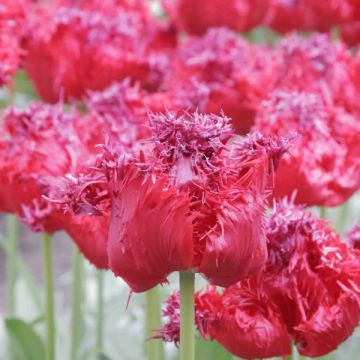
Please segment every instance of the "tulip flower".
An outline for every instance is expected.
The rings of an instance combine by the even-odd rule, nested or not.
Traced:
[[[60,207],[50,205],[42,196],[50,196],[51,189],[61,185],[60,176],[69,172],[74,172],[83,163],[82,156],[88,154],[86,149],[75,135],[73,128],[74,123],[79,121],[75,112],[65,113],[57,106],[46,106],[35,103],[23,109],[10,108],[4,112],[4,116],[0,141],[0,210],[4,212],[15,213],[35,231],[40,231],[50,233],[60,230],[66,230],[93,264],[101,268],[107,268],[107,255],[104,248],[107,236],[107,224],[106,219],[95,219],[83,216],[82,218],[75,217],[71,214],[64,214]]]
[[[262,131],[265,135],[277,136],[286,134],[293,130],[299,134],[290,152],[282,158],[275,176],[274,191],[274,197],[279,198],[296,192],[296,202],[309,205],[328,206],[337,206],[344,202],[360,188],[360,125],[355,116],[336,106],[329,100],[317,93],[279,90],[272,94],[268,100],[263,102],[255,121],[254,131]]]
[[[55,6],[60,7],[69,6],[75,8],[85,9],[87,10],[96,11],[110,15],[118,8],[127,10],[128,11],[135,11],[140,13],[144,16],[148,16],[147,11],[147,7],[143,2],[135,0],[105,0],[100,3],[95,0],[54,0]]]
[[[116,276],[121,276],[135,292],[146,291],[161,283],[165,283],[168,275],[175,271],[180,271],[181,313],[181,360],[194,360],[194,336],[193,313],[194,273],[199,272],[211,283],[222,286],[228,286],[257,272],[264,264],[266,256],[262,219],[269,187],[268,183],[279,160],[288,147],[288,138],[265,138],[256,133],[246,140],[227,143],[233,133],[228,118],[196,113],[179,115],[169,113],[150,115],[151,138],[138,149],[129,147],[119,139],[117,145],[104,144],[103,153],[86,175],[85,182],[72,191],[64,191],[62,202],[76,213],[103,214],[110,217],[107,250],[110,268]]]
[[[273,29],[282,33],[288,32],[293,30],[308,31],[318,30],[319,31],[326,31],[342,22],[349,14],[350,8],[346,1],[337,0],[323,1],[301,0],[296,1],[270,0],[268,11],[264,22]]]
[[[25,67],[34,83],[37,91],[44,100],[51,102],[55,102],[62,99],[82,98],[87,90],[101,90],[113,82],[120,81],[129,76],[134,81],[139,81],[145,87],[151,89],[157,88],[162,78],[162,69],[166,68],[168,61],[166,49],[171,49],[174,45],[175,40],[171,29],[164,29],[141,11],[126,10],[119,5],[114,4],[111,13],[108,7],[104,5],[104,11],[95,11],[96,5],[91,6],[84,1],[84,6],[51,6],[43,8],[39,6],[29,17],[28,32],[24,42],[24,46],[28,54],[25,63]],[[162,49],[161,54],[157,49]]]
[[[355,45],[359,44],[360,40],[360,13],[359,8],[360,2],[357,0],[350,0],[348,1],[350,8],[350,13],[342,22],[340,28],[340,33],[341,37],[347,44],[351,45]]]
[[[0,6],[0,86],[10,83],[12,76],[20,66],[22,57],[23,57],[24,53],[20,45],[20,40],[22,33],[27,5],[27,1],[23,0],[14,1],[10,0],[3,0]]]
[[[134,147],[138,141],[151,135],[149,129],[146,125],[148,108],[144,105],[144,99],[149,95],[137,85],[131,85],[130,79],[126,79],[119,83],[115,83],[101,91],[89,91],[86,96],[85,101],[88,112],[83,120],[76,122],[75,127],[78,135],[86,145],[89,152],[96,153],[96,146],[104,142],[105,134],[110,142],[111,142],[121,137],[122,141],[128,144],[128,147]],[[91,122],[91,127],[88,126]]]
[[[171,19],[179,28],[191,34],[200,35],[204,34],[209,28],[218,27],[227,27],[237,31],[247,31],[259,24],[263,19],[267,9],[268,0],[257,0],[253,1],[245,0],[233,0],[225,2],[218,0],[213,0],[210,2],[202,0],[177,0],[173,1],[165,0],[164,3],[166,9],[169,13]]]
[[[233,124],[237,133],[242,134],[248,133],[254,119],[259,102],[272,87],[274,77],[272,51],[265,47],[260,47],[249,44],[225,28],[213,28],[201,37],[191,38],[180,46],[173,62],[173,69],[166,78],[162,87],[162,91],[154,94],[155,99],[150,98],[147,104],[153,110],[162,111],[163,109],[197,111],[212,113],[219,115],[223,113],[232,119]]]
[[[268,10],[264,22],[267,25],[271,28],[281,33],[285,33],[294,30],[308,30],[313,28],[315,21],[314,17],[314,13],[309,8],[306,3],[306,1],[292,1],[270,0]]]
[[[274,80],[275,85],[274,89],[281,87],[301,91],[309,91],[323,94],[325,98],[331,97],[336,104],[343,107],[350,112],[359,111],[359,105],[358,100],[359,92],[356,80],[356,63],[349,49],[341,42],[334,43],[328,35],[324,34],[315,34],[308,38],[302,38],[295,34],[291,34],[283,39],[278,45],[276,49],[275,61],[273,64],[273,73],[277,80]]]
[[[287,139],[265,138],[255,134],[246,141],[237,141],[225,145],[233,133],[227,118],[200,114],[177,116],[173,113],[151,115],[152,139],[144,145],[138,156],[135,152],[117,154],[109,145],[105,145],[102,158],[98,159],[94,171],[94,180],[89,175],[88,184],[79,185],[79,191],[65,195],[68,205],[77,212],[100,213],[110,213],[108,253],[110,267],[115,274],[124,278],[135,292],[141,292],[166,281],[166,277],[173,271],[194,270],[201,273],[212,283],[223,286],[227,286],[257,271],[265,261],[262,227],[262,217],[268,186],[268,178],[279,158],[287,148]]]
[[[232,353],[243,358],[266,358],[276,356],[285,356],[291,353],[291,340],[295,344],[301,355],[314,357],[322,356],[335,349],[350,336],[360,320],[360,257],[358,251],[350,249],[340,238],[327,222],[284,200],[275,206],[266,223],[269,256],[264,271],[219,292],[214,287],[196,294],[196,320],[199,330],[205,337],[216,340]],[[178,307],[176,293],[168,300],[165,314],[169,320],[165,326],[155,337],[160,337],[167,341],[178,341]]]

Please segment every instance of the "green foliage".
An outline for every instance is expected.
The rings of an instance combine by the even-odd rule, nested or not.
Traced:
[[[205,360],[231,360],[236,359],[220,345],[217,342],[204,340],[205,339],[198,337],[196,343],[196,354],[195,358],[200,360],[204,359]]]
[[[10,341],[10,351],[12,360],[45,360],[45,350],[44,345],[42,340],[30,325],[23,321],[19,319],[15,318],[7,318],[5,321],[5,325]]]
[[[110,358],[103,354],[100,354],[98,358],[98,360],[112,360]]]
[[[249,41],[253,43],[275,45],[281,38],[281,36],[276,32],[266,27],[262,26],[258,26],[249,32],[243,34],[246,38]]]

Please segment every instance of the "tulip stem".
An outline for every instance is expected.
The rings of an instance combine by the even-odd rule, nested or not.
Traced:
[[[319,213],[320,212],[319,216],[320,214],[320,218],[325,219],[326,219],[327,215],[327,210],[325,206],[321,206],[320,209]]]
[[[81,331],[82,319],[81,312],[83,297],[83,259],[82,255],[79,250],[75,247],[73,258],[73,276],[72,299],[72,308],[71,331],[71,347],[70,360],[77,360],[78,349],[81,336]]]
[[[160,291],[159,287],[154,287],[154,288],[146,292],[146,338],[147,342],[146,343],[147,356],[148,360],[164,360],[164,352],[163,345],[162,341],[158,340],[150,339],[154,334],[154,330],[161,329],[161,306]]]
[[[337,214],[336,224],[337,228],[338,231],[340,232],[344,231],[346,224],[344,224],[347,216],[348,211],[348,207],[349,203],[347,202],[341,206]]]
[[[103,351],[103,343],[104,321],[104,270],[97,270],[97,303],[96,334],[96,349],[97,359],[100,359]]]
[[[42,239],[43,256],[44,266],[45,288],[45,295],[46,299],[45,303],[46,309],[46,360],[55,360],[55,328],[54,305],[54,292],[53,279],[52,256],[52,250],[51,235],[44,233]]]
[[[19,228],[19,224],[15,216],[11,215],[7,215],[7,255],[6,259],[7,277],[7,312],[9,316],[13,316],[15,314],[16,304],[16,299],[15,290],[17,275],[17,252],[18,242]]]
[[[194,302],[195,280],[195,273],[189,272],[180,272],[180,341],[180,360],[195,360],[195,309]]]

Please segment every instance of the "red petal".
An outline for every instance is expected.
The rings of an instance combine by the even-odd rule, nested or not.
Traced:
[[[300,353],[306,356],[316,357],[324,355],[334,350],[351,335],[358,324],[360,316],[360,304],[357,298],[348,294],[343,294],[333,306],[321,305],[313,315],[307,321],[303,322],[294,329],[294,337]]]
[[[171,272],[187,270],[191,268],[193,256],[192,219],[189,213],[189,199],[183,194],[177,194],[175,189],[171,187],[164,190],[165,182],[157,179],[154,184],[150,179],[145,180],[139,176],[131,174],[125,180],[114,184],[112,209],[110,222],[108,251],[109,255],[110,267],[115,274],[122,277],[136,293],[145,291],[164,281]]]
[[[265,263],[267,255],[266,241],[263,229],[262,218],[263,209],[261,204],[257,203],[252,199],[247,201],[232,204],[224,203],[222,210],[217,216],[217,222],[221,228],[216,233],[210,235],[206,247],[201,263],[198,269],[212,284],[225,287],[231,285],[244,278],[249,276],[260,269]]]
[[[101,216],[73,215],[67,225],[64,226],[68,234],[77,245],[83,254],[92,264],[101,269],[109,269],[108,261],[107,248],[108,236],[109,218],[106,216]]]

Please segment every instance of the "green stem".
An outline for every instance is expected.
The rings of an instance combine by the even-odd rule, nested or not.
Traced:
[[[180,360],[195,360],[195,322],[194,318],[195,314],[194,303],[195,279],[195,274],[191,272],[180,272],[180,341]]]
[[[104,271],[102,270],[97,270],[97,309],[96,344],[96,349],[97,357],[99,360],[103,351],[103,342],[104,320]]]
[[[11,215],[7,215],[7,255],[6,259],[7,277],[7,312],[9,316],[14,316],[16,308],[16,303],[15,288],[17,276],[17,270],[16,266],[17,262],[17,252],[19,229],[19,224],[15,216]]]
[[[24,279],[27,284],[28,288],[32,295],[34,301],[39,311],[43,311],[43,303],[40,295],[40,291],[38,285],[35,280],[33,276],[26,265],[22,257],[17,252],[16,259],[16,269],[19,275],[24,278]],[[7,255],[9,252],[8,246],[8,242],[0,235],[0,249]]]
[[[53,280],[52,257],[52,248],[51,237],[48,233],[44,233],[42,239],[43,254],[44,268],[45,284],[46,310],[45,312],[46,316],[46,360],[55,360],[55,329],[54,306],[54,293]]]
[[[326,207],[322,206],[321,208],[320,206],[320,214],[319,214],[322,219],[326,219],[327,214],[327,210]]]
[[[71,331],[71,347],[70,360],[76,360],[81,336],[81,331],[82,319],[81,312],[83,297],[83,259],[82,255],[77,248],[75,248],[73,258],[73,277],[72,300],[72,308]]]
[[[348,207],[349,203],[347,202],[340,206],[340,208],[337,213],[336,226],[337,230],[340,232],[344,231],[345,229],[346,224],[343,224],[346,222],[346,218],[348,213]]]
[[[161,328],[161,299],[159,286],[154,288],[146,292],[146,338],[147,340],[146,345],[147,355],[148,360],[164,360],[164,352],[163,345],[162,341],[158,340],[150,339],[154,334],[154,330]]]

